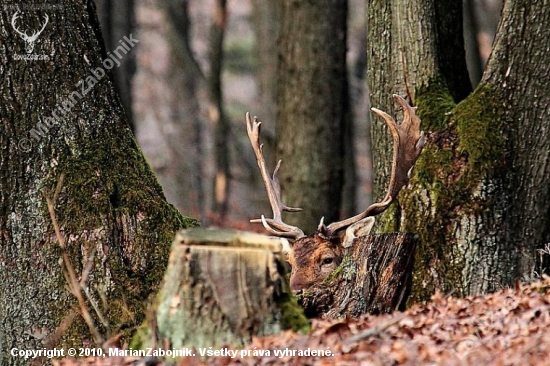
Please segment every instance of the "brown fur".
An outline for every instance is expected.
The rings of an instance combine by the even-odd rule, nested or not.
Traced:
[[[300,238],[294,244],[292,250],[289,255],[289,261],[292,268],[290,283],[291,290],[295,292],[305,289],[316,283],[320,283],[324,280],[338,267],[342,260],[343,252],[343,248],[338,237],[328,239],[318,233],[312,236]]]

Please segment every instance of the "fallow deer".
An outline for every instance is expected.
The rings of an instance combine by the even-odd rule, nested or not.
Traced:
[[[282,201],[278,173],[282,161],[278,162],[271,177],[268,172],[260,143],[260,131],[261,123],[255,116],[252,122],[249,112],[246,115],[247,132],[257,159],[258,164],[267,192],[273,213],[273,218],[269,219],[262,215],[260,219],[251,220],[251,222],[261,222],[267,231],[275,236],[287,238],[293,241],[288,259],[292,268],[290,279],[291,290],[296,293],[324,280],[340,265],[345,248],[350,247],[356,237],[367,235],[370,231],[374,223],[374,216],[384,212],[396,197],[403,186],[408,183],[412,169],[421,152],[425,142],[424,132],[419,130],[420,120],[415,112],[417,107],[412,107],[401,97],[394,94],[394,100],[402,106],[404,115],[403,123],[398,124],[390,115],[376,108],[372,108],[373,112],[383,118],[388,126],[393,139],[394,148],[391,175],[388,190],[383,200],[373,204],[360,214],[344,220],[325,225],[322,218],[315,233],[311,236],[306,236],[302,230],[297,227],[289,225],[282,221],[282,211],[296,212],[302,209],[285,206]]]

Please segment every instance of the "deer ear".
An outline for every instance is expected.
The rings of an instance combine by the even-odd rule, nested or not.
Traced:
[[[355,223],[347,228],[342,238],[342,245],[345,249],[351,246],[355,238],[368,235],[370,232],[375,222],[375,217],[369,216]]]
[[[281,245],[281,249],[282,253],[287,257],[292,249],[292,245],[287,238],[279,238]]]

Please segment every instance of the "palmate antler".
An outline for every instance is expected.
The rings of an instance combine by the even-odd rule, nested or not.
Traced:
[[[273,213],[273,219],[268,219],[263,215],[258,219],[251,220],[251,222],[261,222],[268,232],[280,237],[286,237],[294,239],[298,239],[305,236],[302,230],[297,227],[286,224],[282,221],[282,211],[295,212],[301,211],[301,208],[288,207],[282,203],[280,186],[278,178],[278,171],[280,167],[281,161],[279,160],[276,166],[272,177],[269,176],[262,150],[263,145],[260,142],[261,123],[255,116],[252,122],[247,111],[246,116],[247,132],[254,151],[256,156],[258,165],[266,188]]]
[[[414,165],[419,156],[426,141],[423,131],[420,131],[420,120],[416,113],[416,107],[411,107],[404,98],[394,93],[393,99],[403,107],[404,115],[404,119],[401,124],[397,124],[393,118],[385,112],[375,108],[371,108],[373,112],[383,118],[388,126],[393,139],[394,148],[392,166],[390,181],[386,195],[382,201],[372,204],[364,211],[357,215],[342,221],[332,223],[326,227],[326,231],[327,235],[331,235],[367,217],[377,215],[383,212],[387,209],[399,192],[409,181],[412,171]]]
[[[398,194],[402,187],[408,183],[412,169],[421,152],[425,142],[424,134],[420,129],[420,120],[416,114],[416,107],[412,107],[401,97],[394,93],[393,98],[404,108],[404,121],[398,125],[393,118],[383,111],[372,107],[372,111],[384,119],[388,126],[393,139],[394,149],[390,181],[386,195],[382,201],[372,204],[363,212],[350,218],[325,226],[322,219],[317,230],[327,236],[331,236],[343,229],[367,217],[378,215],[386,210]],[[303,231],[296,227],[283,223],[281,216],[282,211],[296,212],[302,209],[288,207],[281,202],[280,193],[280,187],[277,175],[281,162],[279,161],[274,171],[273,177],[269,178],[262,151],[262,146],[259,141],[260,129],[261,122],[254,118],[254,122],[250,121],[250,116],[247,112],[246,117],[248,135],[253,147],[269,198],[273,212],[273,219],[267,219],[262,215],[261,219],[250,220],[253,222],[262,222],[265,228],[272,234],[279,236],[297,239],[304,236]]]

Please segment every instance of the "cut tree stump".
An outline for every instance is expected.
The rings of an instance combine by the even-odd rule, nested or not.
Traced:
[[[404,310],[411,289],[415,250],[418,239],[413,234],[407,233],[387,233],[389,234],[370,235],[356,238],[351,246],[347,251],[339,268],[326,280],[321,284],[310,287],[300,295],[299,302],[303,307],[308,317],[336,318],[351,317],[356,317],[366,313],[374,314],[387,313],[397,310]]]
[[[241,346],[251,341],[252,336],[272,335],[287,329],[300,330],[309,328],[309,324],[295,298],[291,296],[286,277],[287,267],[282,250],[282,240],[258,234],[233,230],[199,229],[179,231],[172,246],[168,266],[159,292],[145,328],[140,331],[132,346],[142,347],[152,346],[169,344],[172,348],[193,347],[220,347],[224,345]]]

